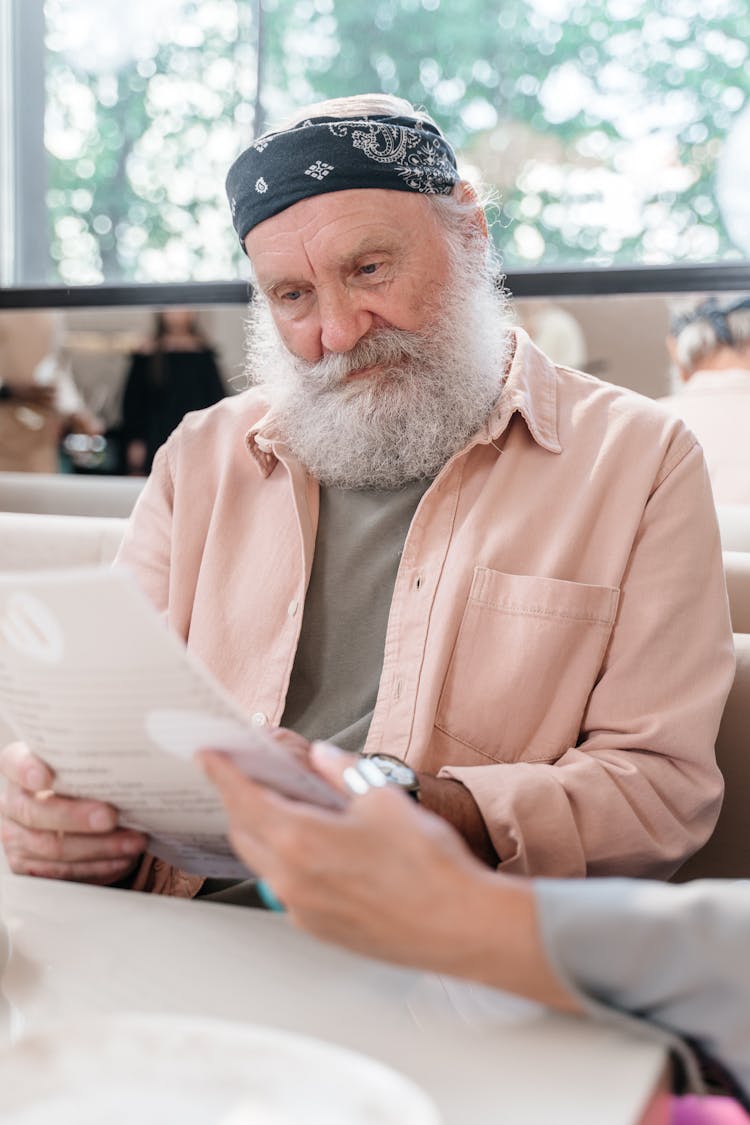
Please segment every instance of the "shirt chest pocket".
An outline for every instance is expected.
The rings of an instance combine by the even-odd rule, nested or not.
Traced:
[[[619,591],[615,588],[526,575],[514,575],[477,566],[438,705],[435,726],[451,737],[494,761],[552,761],[578,740],[583,712],[598,675],[616,614]]]

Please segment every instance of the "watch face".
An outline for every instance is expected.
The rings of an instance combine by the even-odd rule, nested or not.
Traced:
[[[368,757],[375,763],[386,777],[390,783],[405,789],[413,789],[418,787],[418,782],[415,772],[410,766],[398,759],[387,755],[376,754]]]

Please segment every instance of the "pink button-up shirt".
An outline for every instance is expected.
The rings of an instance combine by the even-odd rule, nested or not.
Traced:
[[[723,787],[712,749],[733,673],[734,658],[716,517],[701,450],[683,424],[651,401],[578,372],[556,367],[517,329],[515,353],[497,408],[466,448],[451,458],[422,498],[409,529],[393,591],[379,691],[366,748],[402,756],[416,769],[453,777],[470,788],[507,871],[558,876],[613,875],[667,876],[707,839],[717,819]],[[120,557],[168,621],[256,721],[279,722],[294,660],[316,535],[318,486],[288,452],[258,391],[250,391],[187,418],[161,451],[132,518]],[[161,876],[150,885],[175,893],[187,886]]]

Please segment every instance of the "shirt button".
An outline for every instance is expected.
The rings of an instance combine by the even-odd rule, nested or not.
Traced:
[[[260,712],[255,712],[252,716],[251,720],[254,725],[259,726],[266,726],[268,721],[267,717],[264,713]]]
[[[287,610],[288,615],[290,618],[295,616],[299,604],[297,599],[293,599],[289,604]]]

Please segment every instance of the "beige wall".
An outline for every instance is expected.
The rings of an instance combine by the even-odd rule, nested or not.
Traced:
[[[610,382],[631,388],[650,397],[658,397],[669,393],[669,360],[665,344],[669,321],[668,297],[661,295],[640,295],[636,296],[527,300],[515,302],[514,306],[519,323],[532,327],[537,311],[552,304],[575,317],[583,333],[586,354],[581,368]],[[552,356],[557,362],[566,362],[566,357]]]
[[[664,341],[668,326],[668,298],[662,294],[646,296],[519,300],[513,304],[515,320],[532,330],[539,313],[553,305],[574,317],[583,335],[585,355],[577,365],[608,381],[631,388],[654,398],[669,393],[669,363]],[[69,338],[74,375],[90,407],[110,425],[117,419],[130,350],[149,332],[153,316],[151,308],[98,308],[65,310],[63,315]],[[200,315],[205,332],[217,350],[221,370],[229,391],[242,389],[245,306],[221,305],[201,310]],[[567,355],[552,355],[553,360],[569,362]]]

